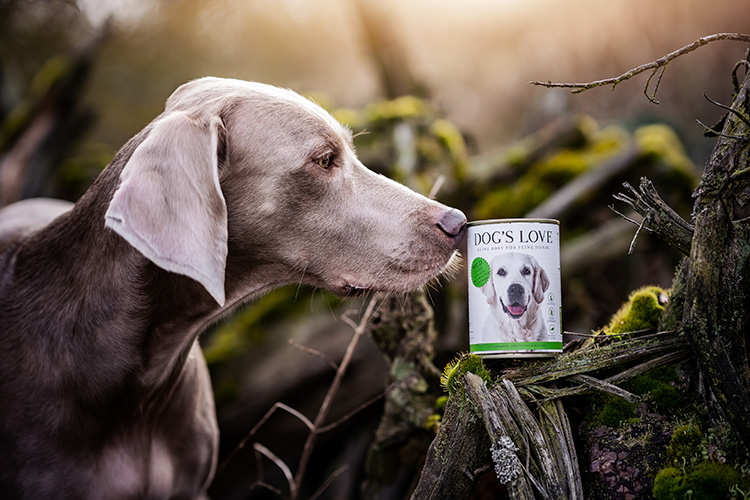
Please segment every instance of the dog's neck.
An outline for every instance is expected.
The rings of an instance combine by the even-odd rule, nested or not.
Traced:
[[[74,335],[77,347],[89,351],[92,361],[98,356],[111,356],[112,360],[100,359],[99,370],[120,370],[139,377],[136,383],[150,389],[163,387],[178,375],[192,344],[203,326],[219,313],[219,307],[202,287],[188,278],[163,271],[146,259],[117,234],[104,226],[101,209],[82,201],[74,210],[35,236],[28,244],[37,249],[27,261],[22,252],[18,256],[18,264],[23,266],[23,280],[43,286],[52,282],[60,285],[61,295],[54,303],[38,304],[38,321],[56,321],[60,328],[50,329],[40,324],[36,331],[55,331],[62,335]],[[62,236],[73,227],[79,234],[74,242]],[[46,254],[39,251],[42,247],[51,249]]]
[[[22,340],[37,345],[58,346],[48,353],[54,363],[48,368],[40,366],[46,362],[40,358],[39,371],[57,379],[73,376],[91,377],[79,385],[90,391],[89,397],[94,401],[107,394],[134,389],[154,395],[150,399],[158,404],[178,381],[191,347],[200,332],[223,311],[201,285],[189,278],[162,270],[145,258],[122,238],[104,225],[104,214],[111,194],[93,187],[72,210],[26,240],[17,248],[13,257],[13,279],[9,285],[18,289],[16,296],[28,297],[32,314],[11,319],[13,329],[29,338]],[[40,287],[60,290],[52,301],[38,297],[32,292]],[[64,365],[64,359],[78,359],[69,353],[73,350],[84,354],[86,367]],[[100,178],[99,186],[109,185]],[[117,175],[117,172],[105,173],[101,175]]]

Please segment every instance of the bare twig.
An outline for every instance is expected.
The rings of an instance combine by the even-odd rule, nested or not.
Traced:
[[[311,500],[316,500],[330,485],[334,480],[349,468],[349,464],[344,464],[331,474],[319,489],[308,499]]]
[[[647,81],[643,92],[649,100],[656,104],[655,95],[667,64],[673,60],[711,42],[722,40],[735,41],[750,43],[750,35],[742,33],[719,33],[700,38],[692,43],[668,54],[654,61],[641,65],[626,72],[617,77],[585,83],[559,83],[535,81],[528,82],[531,84],[551,88],[571,88],[573,93],[580,93],[601,86],[612,85],[613,90],[620,83],[631,78],[636,75],[651,70],[652,72]],[[648,88],[654,75],[660,68],[662,69],[651,95],[649,95]]]
[[[712,99],[704,92],[704,98],[716,106],[726,110],[731,113],[736,115],[744,124],[750,127],[750,120],[743,114],[739,111],[731,107],[718,102]]]
[[[381,393],[360,405],[337,420],[329,424],[319,428],[317,431],[320,434],[324,433],[339,426],[366,408],[380,400],[385,396],[385,393]]]
[[[296,473],[293,475],[287,465],[267,448],[257,442],[252,446],[256,454],[261,454],[273,462],[284,474],[289,484],[289,500],[296,500],[318,435],[335,427],[350,418],[355,414],[383,397],[382,394],[366,402],[331,424],[323,425],[330,409],[333,400],[341,384],[343,378],[352,360],[358,342],[367,329],[367,325],[378,303],[382,298],[381,294],[374,294],[370,300],[358,323],[353,322],[346,314],[341,318],[355,330],[340,364],[336,364],[319,351],[307,347],[291,340],[290,344],[299,349],[321,358],[336,369],[336,375],[313,422],[298,411],[280,402],[276,402],[218,467],[217,471],[222,470],[250,440],[272,415],[279,409],[283,410],[297,417],[309,430]],[[258,479],[251,487],[263,487],[283,498],[281,491],[263,481],[260,457],[258,457],[259,470]],[[345,465],[333,473],[312,497],[317,497],[341,474],[347,469]]]
[[[628,251],[628,255],[632,255],[633,253],[636,241],[641,231],[645,226],[649,221],[650,223],[651,215],[647,214],[642,220],[633,238]]]
[[[446,179],[444,175],[440,175],[436,180],[433,185],[428,195],[428,198],[433,199],[437,196],[437,194],[444,183]]]
[[[721,137],[739,140],[746,140],[750,139],[750,136],[745,137],[743,136],[739,136],[731,134],[727,134],[722,132],[718,132],[712,127],[708,126],[701,121],[697,119],[696,120],[697,123],[702,126],[707,137]]]
[[[325,362],[335,370],[338,370],[339,365],[334,362],[323,353],[317,350],[303,345],[291,338],[288,341],[290,345],[302,351],[312,355],[319,358]]]
[[[739,68],[744,66],[746,73],[750,68],[750,60],[747,58],[750,57],[750,51],[746,54],[746,58],[737,62],[733,68],[732,73],[732,78],[735,95],[740,91],[740,84],[738,79],[738,75],[737,75]]]
[[[291,471],[284,461],[282,460],[272,452],[260,443],[254,443],[253,448],[256,452],[265,456],[277,466],[283,473],[288,483],[290,490],[290,497],[296,497],[296,485]]]
[[[377,303],[381,298],[381,294],[375,294],[370,300],[364,313],[360,319],[359,323],[355,325],[354,334],[349,344],[342,360],[315,419],[313,425],[304,445],[299,464],[296,472],[294,494],[290,495],[290,500],[295,500],[300,489],[317,438],[320,433],[334,398],[353,357],[354,352],[359,341],[367,329],[367,325],[375,309]]]
[[[275,494],[280,498],[284,498],[283,492],[279,489],[263,481],[255,481],[250,485],[249,490],[253,491],[252,490],[256,488],[263,488]]]
[[[603,380],[583,374],[579,374],[571,377],[571,379],[584,385],[600,391],[606,392],[620,397],[630,402],[635,402],[638,398],[637,396],[615,385]]]
[[[261,419],[247,434],[227,457],[222,462],[217,468],[217,472],[222,470],[250,440],[256,433],[275,412],[278,409],[286,411],[296,417],[307,426],[308,430],[314,427],[312,422],[306,417],[298,411],[281,402],[276,402],[266,413]]]

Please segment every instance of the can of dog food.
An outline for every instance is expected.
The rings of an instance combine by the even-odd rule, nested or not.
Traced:
[[[559,221],[550,219],[504,219],[469,222],[467,237],[467,252],[469,275],[469,326],[470,352],[488,358],[523,357],[551,357],[562,351]]]

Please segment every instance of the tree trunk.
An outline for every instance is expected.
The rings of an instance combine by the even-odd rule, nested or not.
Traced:
[[[728,421],[746,448],[750,451],[750,367],[748,363],[748,335],[750,331],[750,267],[750,119],[750,95],[750,79],[747,75],[737,94],[717,144],[707,163],[701,182],[695,194],[694,217],[695,230],[689,257],[683,264],[680,277],[685,286],[685,303],[683,317],[683,329],[689,340],[700,367]]]
[[[645,218],[642,226],[657,233],[663,239],[687,254],[673,283],[673,299],[667,321],[675,325],[688,340],[704,377],[723,414],[719,415],[729,423],[746,450],[750,451],[750,373],[748,337],[750,331],[750,207],[750,71],[738,88],[715,147],[705,167],[701,181],[696,191],[692,225],[683,221],[663,203],[647,179],[642,179],[640,192],[626,185],[633,197],[620,194],[616,198],[627,203]],[[741,61],[738,65],[750,69],[750,61]]]

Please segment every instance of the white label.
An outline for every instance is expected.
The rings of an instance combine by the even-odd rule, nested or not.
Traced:
[[[469,334],[471,351],[479,355],[515,351],[558,352],[562,349],[561,312],[561,293],[559,251],[559,225],[554,223],[513,221],[474,225],[468,228],[467,252],[469,279]]]

